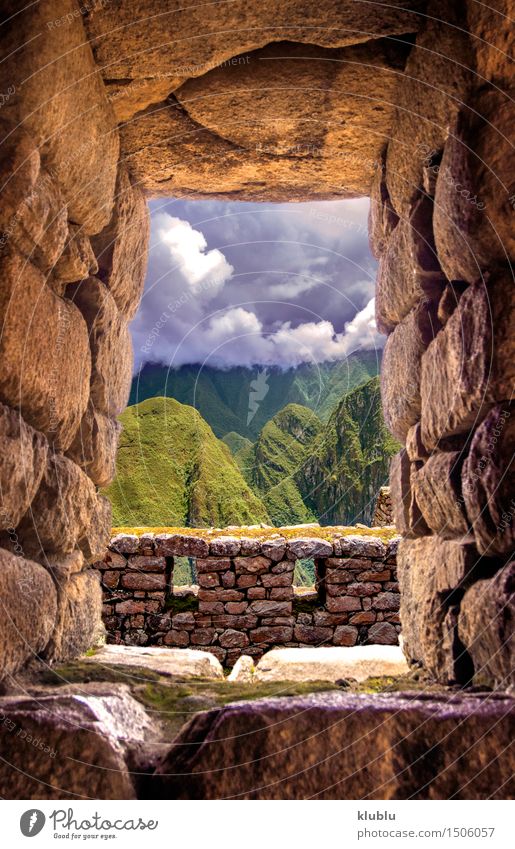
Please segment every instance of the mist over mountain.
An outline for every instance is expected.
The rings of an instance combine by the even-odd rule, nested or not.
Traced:
[[[345,394],[379,373],[381,351],[357,351],[337,362],[305,364],[289,369],[255,367],[251,369],[241,366],[223,369],[193,364],[174,369],[158,364],[146,364],[134,378],[129,403],[133,405],[151,397],[172,397],[197,409],[219,438],[232,431],[254,441],[266,423],[287,404],[299,404],[313,410],[322,421],[326,421]]]

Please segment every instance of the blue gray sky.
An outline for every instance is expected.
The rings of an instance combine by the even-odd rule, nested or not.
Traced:
[[[373,316],[373,299],[376,262],[369,251],[367,232],[368,199],[294,204],[253,203],[164,199],[150,203],[152,227],[148,270],[142,306],[132,325],[136,369],[146,362],[160,362],[172,368],[190,362],[222,367],[261,364],[289,367],[302,363],[344,359],[353,349],[382,347],[383,339],[376,331]]]

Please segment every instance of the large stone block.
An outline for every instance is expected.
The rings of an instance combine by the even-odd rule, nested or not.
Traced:
[[[395,527],[403,536],[416,537],[428,535],[429,531],[427,524],[422,514],[418,503],[413,485],[413,478],[416,472],[416,466],[410,462],[406,449],[402,449],[399,453],[394,456],[390,462],[390,487]]]
[[[411,486],[414,498],[428,527],[442,539],[451,539],[461,537],[469,532],[470,526],[465,510],[461,487],[461,470],[463,458],[459,452],[438,452],[431,455],[421,468],[414,470],[411,477]]]
[[[458,624],[459,636],[473,661],[475,674],[478,681],[502,688],[515,684],[515,670],[513,662],[515,648],[514,644],[515,622],[515,562],[511,562],[502,568],[493,578],[476,582],[466,593],[461,603]]]
[[[82,419],[78,430],[72,443],[65,454],[81,467],[98,487],[105,487],[112,481],[116,470],[116,455],[121,426],[117,420],[108,417],[97,411],[91,401]]]
[[[132,184],[125,167],[122,164],[119,168],[115,192],[115,201],[111,221],[92,241],[99,265],[99,276],[109,288],[118,308],[128,320],[132,319],[136,312],[142,295],[147,265],[149,233],[149,213],[145,197],[138,186]]]
[[[25,551],[38,559],[43,556],[43,552],[51,554],[68,554],[78,546],[89,563],[102,559],[109,541],[111,512],[109,501],[97,494],[94,484],[75,463],[61,455],[51,455],[39,488],[28,512],[21,521],[17,529],[20,542]]]
[[[368,193],[376,166],[389,133],[399,82],[407,51],[405,44],[372,41],[336,51],[295,44],[270,45],[252,54],[244,65],[217,67],[175,89],[174,97],[147,108],[121,127],[122,147],[139,184],[157,196],[185,190],[189,196],[231,196],[243,200],[295,200],[352,196]],[[318,92],[315,112],[312,93]]]
[[[2,234],[1,247],[16,224],[16,217],[20,204],[23,199],[31,196],[40,172],[40,156],[38,148],[29,134],[21,127],[3,117],[0,120],[1,153],[0,164],[0,187],[2,202],[0,209],[0,230]]]
[[[413,202],[422,190],[424,166],[443,148],[454,119],[473,82],[471,46],[464,25],[464,7],[450,0],[433,0],[428,5],[424,24],[407,61],[402,83],[397,92],[398,107],[394,120],[387,152],[387,185],[394,208],[402,218],[409,216]]]
[[[15,93],[4,108],[11,119],[20,124],[33,136],[41,152],[43,162],[62,187],[73,222],[84,225],[87,233],[97,233],[110,220],[119,152],[119,140],[112,109],[107,99],[103,82],[96,66],[83,26],[83,16],[76,0],[42,0],[34,7],[21,9],[15,0],[7,0],[2,9],[4,15],[0,78],[2,92],[10,85],[15,87]]]
[[[473,101],[473,111],[467,107],[460,112],[453,133],[446,142],[436,184],[434,223],[434,232],[439,261],[449,280],[464,280],[472,284],[496,264],[515,258],[515,244],[512,182],[513,162],[513,149],[509,139],[513,124],[513,101],[500,91],[489,90]]]
[[[434,307],[423,302],[413,309],[388,338],[384,350],[381,374],[381,389],[384,417],[388,428],[399,441],[405,442],[408,431],[420,418],[421,410],[420,382],[421,378],[421,357],[438,330],[439,326]]]
[[[477,72],[481,77],[494,83],[501,88],[508,89],[512,81],[512,61],[511,56],[513,4],[512,0],[491,0],[488,4],[478,3],[473,0],[469,0],[466,4],[467,27],[472,36],[471,42],[475,57]]]
[[[38,564],[14,555],[0,548],[0,651],[1,655],[0,678],[10,676],[45,649],[55,627],[57,607],[56,588],[48,572]]]
[[[103,282],[93,277],[84,281],[68,286],[65,294],[80,310],[87,324],[92,355],[91,392],[91,399],[97,410],[108,416],[116,416],[124,409],[128,401],[132,376],[132,347],[130,334],[125,320],[119,312],[114,299]]]
[[[68,211],[57,181],[42,167],[30,190],[18,196],[15,209],[6,226],[4,233],[4,239],[12,242],[18,250],[48,276],[63,251],[68,231]]]
[[[0,471],[0,529],[15,528],[28,509],[37,491],[46,467],[48,447],[47,441],[43,435],[25,423],[19,412],[0,403],[0,454],[1,458]]]
[[[468,516],[471,522],[478,549],[482,554],[501,555],[511,552],[515,545],[515,404],[506,403],[494,407],[475,432],[462,473],[463,498]]]
[[[413,540],[405,539],[399,543],[397,570],[400,592],[400,614],[403,638],[403,650],[408,660],[413,663],[420,663],[441,683],[457,682],[466,683],[472,673],[470,661],[457,636],[457,606],[465,588],[484,567],[473,542],[467,538],[459,541],[444,541],[435,536]]]
[[[67,799],[73,801],[86,796],[90,799],[134,799],[136,795],[128,765],[146,741],[152,738],[152,726],[142,706],[121,685],[111,685],[108,693],[102,685],[81,684],[79,693],[39,695],[35,698],[5,697],[0,700],[2,747],[3,758],[0,764],[0,785],[2,796],[9,799]]]
[[[0,373],[0,396],[3,401],[20,411],[28,423],[44,433],[56,447],[65,450],[70,444],[78,428],[88,402],[91,365],[87,326],[76,306],[54,294],[46,284],[44,275],[8,243],[0,257],[2,284],[0,291],[0,320],[2,327],[0,338],[0,354],[2,358],[2,369]]]
[[[167,7],[166,13],[156,15],[153,0],[138,0],[137,13],[134,7],[130,13],[122,0],[105,4],[92,4],[85,21],[97,60],[101,65],[113,106],[120,119],[128,119],[151,103],[159,102],[188,78],[200,76],[220,65],[239,70],[249,62],[249,56],[242,55],[273,42],[302,42],[329,47],[350,45],[389,35],[417,32],[420,17],[409,9],[418,9],[422,4],[397,2],[375,9],[372,16],[366,2],[323,0],[285,0],[279,5],[267,0],[252,7],[243,0],[239,0],[219,9],[216,18],[203,13],[195,3]],[[192,38],[195,45],[194,62],[191,49]],[[173,62],[169,51],[173,42]],[[331,26],[321,23],[330,20]]]
[[[63,291],[67,283],[79,281],[90,276],[95,275],[98,270],[98,264],[92,249],[91,241],[82,228],[70,223],[67,237],[62,254],[59,258],[53,271],[53,275],[55,282],[54,287],[61,286]]]
[[[446,694],[417,698],[415,694],[367,695],[326,693],[286,699],[272,699],[236,704],[196,715],[185,727],[158,765],[150,790],[152,798],[217,799],[229,798],[264,799],[442,799],[455,798],[468,799],[505,798],[512,793],[513,758],[510,752],[514,707],[511,698],[482,695]],[[281,735],[280,746],[277,739],[278,727]]]
[[[422,400],[421,431],[422,440],[427,449],[434,450],[442,439],[461,433],[465,433],[482,419],[495,402],[512,397],[515,380],[515,344],[512,331],[515,321],[515,289],[505,277],[497,276],[486,285],[482,283],[469,287],[460,300],[457,308],[422,357],[421,396]]]
[[[56,626],[43,655],[45,660],[53,662],[61,662],[81,656],[102,637],[104,630],[102,623],[102,593],[99,572],[95,569],[89,569],[79,573],[66,576],[63,572],[56,574],[57,594],[57,611]]]
[[[432,229],[433,202],[430,198],[422,197],[416,203],[410,218],[400,221],[391,234],[387,247],[380,260],[377,277],[375,306],[377,327],[381,331],[388,334],[423,299],[436,300],[443,290],[444,280],[437,258]]]
[[[377,259],[381,257],[387,246],[390,237],[399,220],[398,216],[391,203],[386,184],[386,176],[385,151],[383,151],[374,175],[370,191],[370,206],[368,220],[369,242],[371,251]]]

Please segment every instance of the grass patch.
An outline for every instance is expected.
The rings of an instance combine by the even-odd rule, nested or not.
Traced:
[[[202,538],[208,540],[227,535],[238,538],[250,538],[266,541],[279,535],[287,539],[295,539],[311,537],[332,541],[337,537],[354,535],[365,537],[375,537],[387,542],[399,536],[398,531],[391,528],[357,528],[353,526],[310,527],[286,526],[270,528],[260,528],[244,526],[225,528],[199,528],[187,527],[155,526],[139,527],[120,526],[111,528],[113,536],[119,534],[133,534],[140,537],[143,533],[165,534],[177,534]]]

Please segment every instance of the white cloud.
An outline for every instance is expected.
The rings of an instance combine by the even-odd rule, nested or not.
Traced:
[[[151,256],[158,254],[169,263],[169,270],[176,273],[194,292],[204,291],[206,287],[213,296],[231,276],[234,270],[220,250],[216,249],[206,251],[207,245],[206,239],[200,231],[193,228],[189,222],[171,216],[167,213],[158,213],[153,220],[151,247]],[[206,283],[213,283],[208,288]]]

